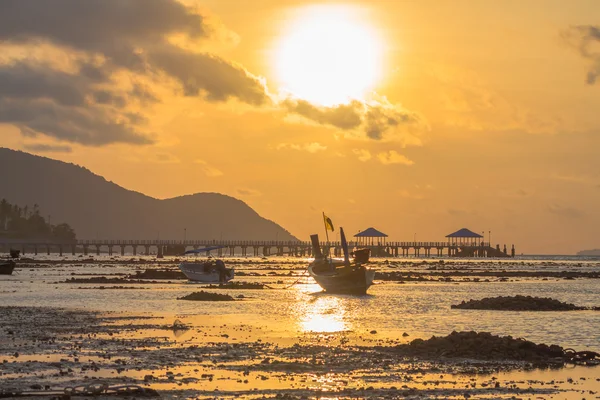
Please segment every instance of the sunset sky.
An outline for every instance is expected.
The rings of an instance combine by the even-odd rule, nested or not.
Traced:
[[[444,240],[444,235],[464,227],[491,235],[494,243],[516,244],[518,254],[566,254],[600,246],[600,4],[599,0],[479,1],[348,1],[214,0],[192,1],[160,0],[2,0],[0,8],[0,145],[78,164],[122,186],[160,199],[198,192],[219,192],[244,200],[261,215],[282,225],[299,239],[323,230],[321,211],[351,233],[373,226],[400,240]]]

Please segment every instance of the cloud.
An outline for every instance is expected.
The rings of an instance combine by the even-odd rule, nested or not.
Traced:
[[[286,149],[291,149],[301,151],[306,151],[313,154],[321,151],[325,151],[328,147],[316,142],[311,142],[313,143],[300,144],[282,143],[278,144],[276,148],[277,150]]]
[[[121,143],[140,145],[154,143],[157,137],[146,126],[153,116],[149,106],[159,101],[156,94],[169,90],[174,94],[199,98],[211,102],[237,101],[270,111],[282,110],[316,124],[335,128],[343,133],[345,138],[396,142],[405,145],[421,145],[420,134],[429,127],[421,116],[381,97],[328,107],[316,105],[304,100],[287,98],[279,100],[270,94],[264,79],[251,73],[240,65],[208,52],[210,42],[229,35],[187,1],[171,0],[2,0],[0,4],[0,98],[0,121],[18,126],[24,136],[46,135],[60,140],[93,146]],[[301,149],[311,152],[324,150],[316,144]],[[41,56],[33,51],[41,46],[50,49]],[[8,48],[17,49],[11,53]]]
[[[200,159],[197,159],[193,162],[202,166],[201,168],[204,173],[207,177],[213,177],[224,176],[223,172],[218,169],[211,166],[205,161]]]
[[[400,164],[409,166],[414,164],[414,162],[403,155],[399,154],[395,150],[391,150],[387,152],[378,153],[377,157],[381,163],[385,165],[396,164]]]
[[[580,25],[578,26],[574,26],[562,32],[563,38],[573,47],[577,50],[582,57],[589,61],[588,71],[586,77],[586,83],[591,85],[596,83],[600,74],[600,26],[588,25]]]
[[[368,150],[364,149],[353,149],[353,153],[357,155],[359,160],[360,161],[365,162],[371,159],[372,157],[371,153]]]
[[[238,195],[243,196],[259,196],[263,194],[259,191],[254,189],[246,188],[239,188],[236,190]]]
[[[583,211],[567,206],[556,204],[549,204],[548,207],[548,211],[553,214],[572,219],[579,218],[583,217],[584,215]]]
[[[154,155],[154,157],[153,161],[158,163],[165,164],[179,164],[181,161],[178,157],[172,154],[168,153],[158,153]]]
[[[267,99],[266,90],[261,81],[239,66],[212,55],[189,49],[195,47],[200,49],[204,41],[215,34],[215,29],[196,8],[189,7],[176,0],[79,0],[55,0],[41,3],[36,0],[5,0],[0,5],[0,39],[25,44],[40,40],[46,40],[60,46],[87,53],[91,56],[102,55],[105,69],[122,69],[143,74],[161,72],[174,79],[182,85],[185,94],[191,96],[204,95],[208,100],[223,101],[233,97],[251,104],[263,104]],[[174,45],[172,37],[176,35],[183,36],[189,46],[185,48]]]
[[[265,83],[260,79],[252,75],[241,66],[233,64],[213,55],[207,54],[191,53],[171,45],[166,45],[149,53],[148,58],[152,65],[157,67],[178,81],[182,85],[185,96],[201,96],[210,101],[224,101],[234,98],[251,105],[259,105],[266,104],[269,100]]]
[[[176,83],[185,96],[198,96],[210,101],[225,101],[233,98],[252,105],[266,104],[270,99],[264,82],[238,65],[201,51],[203,44],[219,30],[194,8],[175,0],[56,0],[40,2],[36,0],[5,0],[0,3],[0,53],[7,55],[0,60],[0,121],[18,126],[24,136],[46,135],[62,140],[95,146],[113,143],[146,144],[153,142],[152,136],[141,128],[149,111],[138,109],[158,101],[152,89],[141,81],[164,85]],[[10,57],[9,48],[35,49],[42,44],[49,47],[67,61],[62,69],[55,54],[40,58],[32,51],[13,52],[21,55]],[[123,77],[128,79],[129,85],[123,85]]]
[[[71,153],[73,149],[69,146],[65,145],[54,145],[39,143],[27,143],[23,145],[24,149],[34,152],[43,153],[47,152],[50,153]]]
[[[319,106],[302,99],[287,98],[280,103],[288,112],[301,116],[308,120],[318,124],[335,127],[346,133],[347,137],[377,140],[402,142],[406,144],[420,145],[421,141],[418,137],[423,130],[427,129],[427,124],[418,114],[407,110],[400,106],[391,104],[384,98],[368,101],[353,100],[346,104],[341,104],[333,106]]]

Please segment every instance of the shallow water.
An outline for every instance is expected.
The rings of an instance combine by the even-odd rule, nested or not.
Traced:
[[[100,311],[115,311],[135,313],[151,313],[171,318],[181,318],[198,326],[220,324],[245,324],[264,329],[269,339],[287,338],[310,332],[347,332],[357,336],[369,337],[369,331],[377,330],[376,338],[390,338],[401,342],[464,330],[487,331],[500,335],[509,335],[543,343],[600,351],[600,311],[552,312],[525,312],[454,310],[449,306],[465,300],[494,296],[528,295],[552,298],[582,306],[600,306],[600,288],[598,279],[511,279],[506,282],[410,282],[402,284],[395,282],[376,282],[365,297],[324,294],[311,278],[306,277],[290,288],[285,288],[297,280],[306,262],[296,259],[231,259],[238,271],[266,274],[274,270],[281,275],[291,271],[294,276],[240,276],[235,280],[267,283],[274,289],[254,290],[217,290],[235,296],[242,294],[246,299],[234,302],[195,302],[181,301],[177,298],[202,289],[201,285],[178,281],[133,285],[137,289],[81,289],[86,287],[97,288],[98,284],[57,283],[78,274],[103,275],[128,274],[147,268],[163,268],[168,265],[175,266],[177,262],[164,259],[159,267],[150,257],[144,264],[126,262],[130,257],[115,258],[99,257],[94,264],[44,264],[45,256],[38,256],[40,267],[25,263],[11,276],[0,276],[0,305],[60,307]],[[415,260],[392,259],[389,264],[380,259],[374,266],[380,270],[396,270],[425,271],[437,268],[457,268],[467,270],[600,271],[597,261],[535,259],[531,260],[448,260],[443,264],[429,259],[417,264]]]

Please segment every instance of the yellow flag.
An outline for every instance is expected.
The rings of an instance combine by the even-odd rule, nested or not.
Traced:
[[[328,217],[323,213],[323,217],[326,231],[327,230],[334,231],[334,226],[330,218]]]

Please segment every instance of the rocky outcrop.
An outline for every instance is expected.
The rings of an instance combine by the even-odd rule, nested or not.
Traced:
[[[498,310],[513,311],[568,311],[585,310],[590,308],[576,306],[576,305],[559,301],[555,299],[516,295],[518,296],[504,296],[485,298],[478,300],[474,300],[464,301],[459,304],[450,306],[454,309]]]
[[[232,296],[225,294],[212,293],[203,291],[195,292],[183,297],[177,299],[180,300],[203,301],[234,301],[234,298]]]
[[[588,363],[596,363],[600,358],[599,353],[589,352],[576,352],[571,349],[564,349],[557,345],[537,344],[527,340],[508,336],[501,337],[485,332],[453,332],[445,337],[433,337],[427,340],[416,339],[408,344],[398,345],[393,350],[398,354],[423,358],[436,358],[440,357],[485,360],[509,360],[551,364],[555,363],[562,364],[567,362]]]

